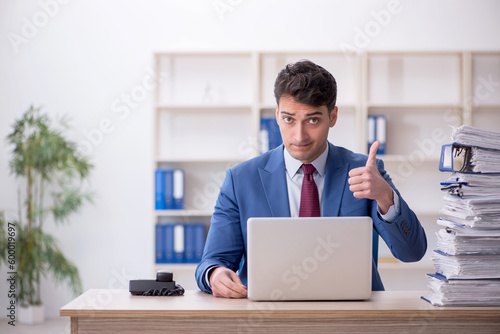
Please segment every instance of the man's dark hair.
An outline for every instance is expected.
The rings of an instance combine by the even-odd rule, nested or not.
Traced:
[[[334,76],[322,67],[308,60],[302,60],[295,63],[288,64],[285,68],[280,71],[275,82],[274,91],[276,101],[279,105],[280,98],[285,95],[293,97],[296,102],[316,107],[325,105],[330,112],[335,106],[337,93],[337,86]]]

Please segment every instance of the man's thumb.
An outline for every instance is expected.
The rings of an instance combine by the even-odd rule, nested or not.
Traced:
[[[366,166],[373,164],[376,165],[376,154],[380,143],[379,141],[375,141],[371,146],[366,164]]]

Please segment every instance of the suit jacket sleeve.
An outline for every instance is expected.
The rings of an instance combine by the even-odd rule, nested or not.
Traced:
[[[389,247],[393,255],[400,260],[404,262],[412,262],[420,260],[425,254],[427,247],[427,241],[425,232],[414,212],[409,207],[401,195],[395,187],[390,177],[384,169],[384,163],[379,159],[377,162],[378,168],[381,174],[388,183],[396,192],[400,199],[400,213],[396,219],[391,223],[384,220],[378,212],[378,206],[376,201],[372,201],[371,206],[371,216],[373,220],[374,227]]]
[[[244,242],[240,222],[240,215],[236,197],[231,169],[226,172],[226,176],[219,194],[211,221],[211,225],[208,234],[202,259],[197,268],[195,275],[198,286],[202,291],[212,293],[210,286],[205,281],[205,276],[206,272],[210,267],[217,266],[223,266],[237,272],[244,250]]]

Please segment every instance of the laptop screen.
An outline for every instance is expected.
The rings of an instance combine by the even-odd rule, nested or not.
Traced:
[[[335,217],[289,218],[250,218],[247,223],[248,297],[253,300],[358,300],[370,298],[371,293],[372,249],[372,219],[368,217]]]

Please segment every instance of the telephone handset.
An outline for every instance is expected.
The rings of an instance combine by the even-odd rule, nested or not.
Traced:
[[[180,296],[184,294],[184,289],[178,284],[173,281],[173,273],[169,271],[163,270],[159,270],[156,275],[156,280],[130,280],[129,285],[129,290],[132,295],[153,296]]]

